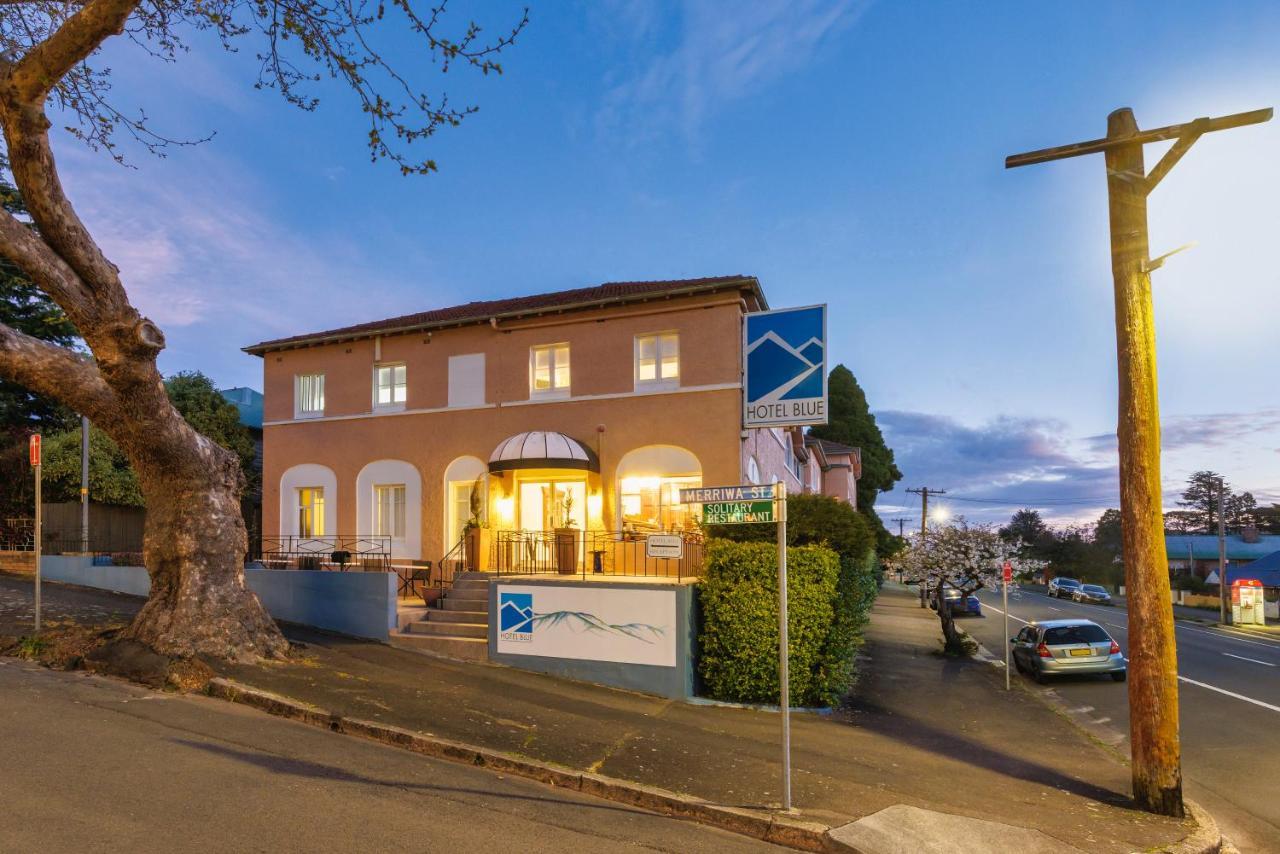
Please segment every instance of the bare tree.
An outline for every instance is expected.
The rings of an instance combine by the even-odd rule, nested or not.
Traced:
[[[237,659],[283,655],[288,643],[243,580],[246,534],[238,506],[243,477],[237,457],[192,429],[168,401],[155,360],[166,342],[160,329],[131,305],[117,267],[110,262],[80,219],[63,188],[50,144],[51,112],[76,138],[122,162],[121,133],[155,153],[181,142],[152,130],[144,114],[126,115],[111,104],[110,72],[93,64],[96,52],[110,37],[125,37],[161,60],[174,61],[185,49],[184,34],[212,30],[229,50],[250,37],[258,42],[259,88],[275,88],[291,105],[311,111],[318,103],[310,87],[327,75],[349,85],[369,123],[368,142],[372,159],[388,159],[407,174],[434,171],[435,162],[410,156],[409,148],[442,128],[459,124],[475,107],[456,108],[423,92],[380,48],[379,35],[402,36],[406,28],[442,71],[459,62],[485,74],[501,71],[495,55],[510,44],[527,23],[527,13],[499,38],[484,43],[478,25],[469,23],[456,40],[443,36],[444,2],[419,13],[410,0],[103,0],[0,0],[0,120],[4,141],[3,160],[29,209],[31,223],[0,210],[0,254],[30,277],[71,319],[92,354],[90,359],[0,324],[0,375],[86,415],[118,443],[136,470],[148,508],[143,556],[151,579],[151,595],[125,634],[171,656],[205,655]]]

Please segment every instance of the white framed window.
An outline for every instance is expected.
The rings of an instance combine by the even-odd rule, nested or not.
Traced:
[[[567,343],[533,347],[530,352],[530,396],[568,396],[570,388],[570,349]]]
[[[448,407],[478,406],[485,404],[485,353],[450,356],[448,362]]]
[[[635,366],[634,379],[637,388],[671,387],[678,385],[680,373],[679,338],[676,332],[635,336]]]
[[[324,514],[324,491],[322,487],[310,486],[296,489],[296,503],[298,519],[298,535],[302,537],[320,537],[325,535]]]
[[[389,536],[395,539],[404,539],[406,530],[406,486],[402,484],[382,484],[373,486],[374,495],[373,508],[373,531],[374,535]]]
[[[315,417],[322,416],[324,412],[324,374],[307,374],[295,376],[295,417]]]
[[[403,408],[407,398],[407,369],[403,363],[395,364],[377,365],[374,370],[374,406],[378,409],[386,409]]]

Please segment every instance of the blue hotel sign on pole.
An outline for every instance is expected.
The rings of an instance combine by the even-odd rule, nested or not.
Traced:
[[[747,314],[744,331],[744,427],[749,428],[826,424],[828,420],[826,353],[827,333],[825,304],[807,307],[775,310]]]

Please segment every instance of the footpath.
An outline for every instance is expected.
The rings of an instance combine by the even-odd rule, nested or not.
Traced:
[[[793,797],[799,819],[836,827],[897,804],[1041,831],[1049,837],[1047,850],[1121,851],[1158,850],[1188,836],[1192,824],[1149,815],[1126,806],[1130,772],[1115,757],[1023,690],[1005,692],[999,672],[986,663],[941,657],[937,619],[905,588],[887,585],[875,606],[860,664],[861,678],[846,707],[827,714],[792,714]],[[690,794],[717,804],[750,808],[776,805],[780,798],[780,717],[770,711],[678,702],[491,665],[448,661],[372,643],[292,628],[286,633],[301,646],[291,662],[218,667],[220,676],[340,715],[374,721],[471,745],[523,755],[548,764]],[[139,600],[49,584],[44,597],[59,620],[98,625],[106,619],[127,619]],[[0,574],[0,636],[23,632],[20,599],[30,603],[30,581]]]

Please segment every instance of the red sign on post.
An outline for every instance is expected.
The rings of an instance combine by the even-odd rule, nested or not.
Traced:
[[[41,434],[31,434],[29,441],[30,463],[33,467],[41,465]]]
[[[1006,585],[1012,581],[1012,567],[1010,562],[1006,561],[1003,565],[1003,580]]]

